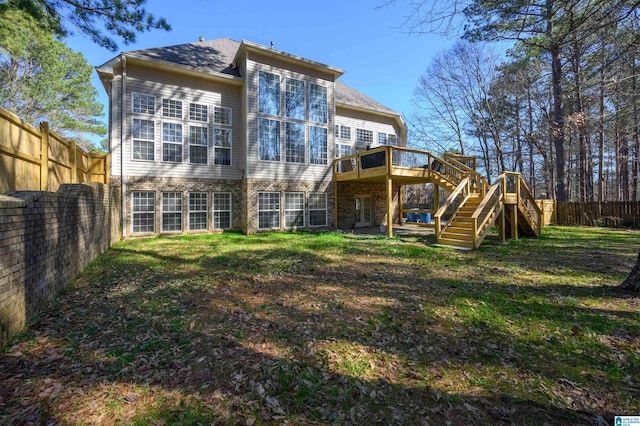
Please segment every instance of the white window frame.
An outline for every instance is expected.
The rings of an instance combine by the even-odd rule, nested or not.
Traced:
[[[184,102],[181,100],[177,100],[166,98],[162,98],[162,117],[169,118],[180,119],[180,120],[184,119]],[[179,116],[172,112],[174,108],[172,108],[171,104],[172,102],[180,105],[180,114]],[[166,100],[169,106],[165,111],[165,102]]]
[[[162,191],[161,194],[161,233],[178,233],[183,231],[183,223],[184,197],[182,192],[174,191]],[[180,214],[180,230],[165,230],[164,217],[165,214]],[[178,194],[180,202],[180,210],[175,210],[165,211],[164,200],[166,195],[170,194]]]
[[[280,212],[281,202],[281,196],[280,192],[266,191],[261,191],[257,193],[256,203],[257,219],[257,226],[259,230],[280,229],[281,225],[281,216]],[[274,227],[260,227],[260,212],[277,212],[278,224]],[[260,210],[260,194],[266,194],[270,196],[275,196],[277,200],[278,204],[277,209],[270,209]],[[271,200],[268,201],[271,203]]]
[[[306,223],[305,216],[306,201],[304,192],[284,192],[284,203],[283,207],[284,213],[284,229],[297,229],[304,228]],[[296,225],[289,225],[287,222],[287,212],[300,212],[302,219],[302,224],[298,226]],[[302,207],[294,209],[287,208],[287,204],[288,198],[294,196],[300,201],[302,201]]]
[[[209,105],[195,102],[189,102],[189,106],[188,117],[189,121],[191,121],[201,123],[209,123]],[[191,111],[192,106],[204,107],[205,111],[205,118],[204,120],[192,117],[192,109]]]
[[[328,134],[329,134],[327,127],[316,126],[310,125],[308,129],[308,136],[309,162],[310,165],[314,165],[327,166],[329,159],[329,144],[328,140],[329,138]],[[311,136],[314,128],[321,130],[325,130],[325,138],[324,145],[325,149],[324,154],[324,162],[321,162],[322,158],[319,160],[314,159],[312,154],[311,143]]]
[[[208,209],[209,201],[207,192],[199,191],[193,191],[188,193],[188,202],[187,206],[188,212],[188,231],[206,231],[208,228]],[[192,210],[191,196],[196,194],[200,195],[198,196],[204,195],[204,210]],[[204,228],[192,229],[192,213],[205,214],[204,224]]]
[[[398,138],[396,134],[390,133],[387,135],[388,144],[391,146],[398,146]]]
[[[233,121],[232,118],[232,108],[225,107],[219,106],[214,106],[213,109],[213,123],[217,125],[230,126],[232,126]],[[218,112],[219,111],[224,111],[224,113],[221,117],[228,117],[228,121],[222,121],[216,120],[216,116]]]
[[[351,128],[350,126],[340,125],[340,129],[338,137],[340,139],[347,140],[351,140]],[[346,137],[345,135],[347,132],[348,130],[348,134]]]
[[[233,224],[232,205],[232,194],[229,192],[214,192],[211,197],[212,209],[212,229],[221,229],[226,230],[231,229]],[[216,218],[216,213],[226,213],[229,212],[229,226],[221,228],[215,226]],[[228,209],[222,209],[216,208],[216,196],[227,196],[228,204]]]
[[[156,232],[156,193],[153,191],[133,191],[131,197],[131,226],[132,234],[147,234]],[[135,211],[135,197],[139,194],[151,194],[151,198],[147,198],[153,200],[153,209],[150,211],[141,212],[139,211]],[[152,214],[152,219],[153,229],[150,231],[136,231],[135,224],[135,218],[136,214]]]
[[[329,122],[329,108],[328,91],[327,87],[322,85],[310,82],[308,85],[309,87],[308,100],[308,121],[313,123],[326,124]],[[324,111],[320,111],[322,116],[320,120],[316,120],[312,119],[312,112],[316,106],[320,106],[324,108]],[[322,102],[312,102],[314,98],[312,97],[312,93],[324,95],[324,99],[320,98]]]
[[[209,164],[210,160],[210,152],[209,148],[210,142],[210,128],[205,125],[193,123],[188,123],[187,127],[188,129],[187,141],[188,145],[188,160],[189,164],[204,165]],[[203,129],[207,131],[206,144],[192,143],[191,130],[193,128]],[[192,147],[203,147],[206,149],[205,162],[193,162],[191,154]]]
[[[156,121],[152,119],[133,117],[131,119],[131,132],[130,130],[131,138],[131,157],[132,161],[156,162],[155,153],[156,155],[156,147],[155,142],[156,136],[155,127]],[[134,131],[134,122],[137,121],[145,121],[153,123],[153,139],[136,138],[133,133]],[[153,157],[152,159],[140,158],[134,158],[135,149],[134,148],[136,141],[147,143],[151,143],[153,147],[152,151]]]
[[[284,153],[285,151],[284,159],[286,163],[293,164],[306,164],[306,127],[303,123],[291,121],[284,121],[285,135],[285,140],[284,147],[285,145]],[[290,151],[295,153],[295,150],[290,150],[289,138],[289,134],[288,129],[289,126],[297,126],[302,127],[302,156],[301,161],[295,161],[297,157],[290,155]]]
[[[369,144],[373,143],[373,131],[367,129],[357,128],[356,129],[356,142],[366,143]],[[366,135],[368,137],[363,137]]]
[[[185,123],[173,121],[165,120],[161,122],[161,161],[165,163],[172,163],[176,164],[183,163],[185,159],[184,152],[185,151],[184,147],[185,131],[184,132]],[[167,141],[164,140],[164,124],[176,125],[181,126],[181,142]],[[173,161],[164,159],[164,144],[173,145],[180,145],[181,153],[180,157],[180,161]]]
[[[156,97],[152,95],[147,95],[142,93],[132,92],[131,97],[131,112],[135,114],[141,114],[151,116],[155,115],[156,107]],[[153,99],[153,111],[151,112],[137,111],[135,109],[135,97],[137,96],[141,96]]]
[[[283,121],[278,120],[274,120],[270,118],[263,117],[258,117],[258,161],[275,162],[281,162],[283,157],[282,152],[282,125]],[[260,126],[260,122],[263,121],[277,123],[277,137],[278,141],[277,150],[277,159],[264,159],[260,158],[260,147],[261,141]]]
[[[309,198],[308,205],[309,215],[308,219],[309,227],[326,227],[328,224],[328,213],[327,194],[320,192],[313,192],[309,194]],[[324,224],[313,224],[311,218],[311,213],[316,211],[325,211],[324,220]],[[313,208],[314,205],[311,198],[315,196],[321,196],[324,200],[324,208],[321,209],[317,208]]]
[[[212,164],[216,165],[227,166],[231,166],[233,163],[232,153],[233,135],[231,129],[219,128],[214,128],[212,136],[212,144],[213,148],[212,151],[213,157]],[[216,150],[229,150],[229,164],[222,164],[216,162]],[[217,131],[228,133],[228,138],[229,146],[217,145]]]

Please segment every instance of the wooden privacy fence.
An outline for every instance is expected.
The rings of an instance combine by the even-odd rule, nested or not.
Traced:
[[[42,122],[39,129],[27,123],[6,109],[0,107],[0,192],[33,190],[40,191],[56,191],[61,184],[91,182],[109,183],[110,154],[88,153],[76,146],[75,141],[66,139],[49,129],[48,122]]]
[[[557,224],[570,226],[574,225],[591,226],[626,227],[640,227],[640,202],[609,202],[569,202],[557,203],[556,210]]]

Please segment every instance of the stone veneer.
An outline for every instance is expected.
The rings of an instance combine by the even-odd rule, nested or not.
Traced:
[[[63,184],[57,192],[10,192],[0,196],[0,346],[35,317],[43,306],[57,295],[61,289],[80,273],[93,258],[106,250],[116,241],[120,239],[120,202],[118,189],[97,183]]]

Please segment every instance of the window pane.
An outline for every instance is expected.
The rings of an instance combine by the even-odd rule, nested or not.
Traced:
[[[163,103],[162,114],[164,117],[183,118],[182,109],[182,101],[173,100],[167,99],[163,99]]]
[[[369,130],[361,129],[357,128],[356,131],[356,140],[357,142],[370,143],[373,141],[373,131]]]
[[[152,96],[150,96],[134,93],[132,103],[132,110],[134,113],[155,114],[155,98]]]
[[[309,131],[309,139],[310,161],[311,164],[327,164],[327,129],[318,127],[310,126]]]
[[[132,195],[132,228],[134,233],[149,232],[155,232],[155,192],[134,192]]]
[[[350,140],[351,138],[351,127],[347,126],[342,126],[341,124],[340,129],[340,136],[338,136],[342,139],[345,139]]]
[[[303,124],[286,122],[285,156],[285,161],[293,163],[305,163],[305,127]]]
[[[231,165],[231,131],[224,129],[214,129],[214,164],[223,165]]]
[[[189,126],[189,159],[190,163],[199,164],[208,164],[208,128],[200,126]]]
[[[259,113],[263,114],[280,115],[280,76],[261,71],[259,73]]]
[[[259,118],[259,160],[276,161],[280,161],[280,122],[278,121]]]
[[[327,123],[328,118],[328,114],[327,91],[326,87],[310,83],[309,86],[309,120],[314,122],[323,123]]]
[[[326,194],[322,193],[309,194],[309,226],[327,226],[327,199]]]
[[[138,160],[145,160],[154,161],[154,143],[152,142],[133,140],[133,159]]]
[[[195,103],[191,103],[189,106],[189,119],[195,121],[208,122],[208,109],[207,105],[199,104]]]
[[[189,193],[189,230],[207,230],[207,210],[208,200],[207,193],[199,192]]]
[[[214,123],[218,124],[227,125],[232,125],[231,113],[231,109],[229,108],[218,107],[214,107]]]
[[[134,118],[132,128],[132,137],[135,139],[155,140],[154,131],[154,120],[148,120],[138,119]]]
[[[383,145],[387,145],[387,134],[382,132],[379,132],[378,135],[378,144]]]
[[[213,229],[231,229],[231,194],[227,193],[213,193]]]
[[[162,193],[162,232],[177,231],[182,231],[182,193],[176,192],[172,192],[170,193]]]
[[[285,227],[291,228],[292,227],[304,227],[304,203],[305,199],[304,193],[285,193]]]
[[[258,194],[258,228],[263,229],[280,228],[280,193],[274,192],[263,192]]]
[[[286,116],[295,119],[304,120],[305,116],[305,90],[303,81],[288,78],[286,79],[285,102]]]

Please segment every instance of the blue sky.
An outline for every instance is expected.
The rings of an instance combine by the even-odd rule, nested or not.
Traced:
[[[154,31],[138,35],[134,45],[120,45],[120,50],[125,51],[195,42],[202,36],[206,39],[229,38],[239,41],[244,39],[267,46],[274,40],[276,49],[344,69],[345,73],[340,80],[409,118],[412,112],[412,95],[419,78],[430,62],[430,58],[453,44],[456,40],[424,35],[409,35],[406,28],[400,28],[408,11],[409,0],[400,0],[394,5],[382,7],[384,0],[325,0],[321,2],[293,1],[258,1],[250,0],[220,1],[188,0],[177,1],[148,0],[146,8],[156,16],[165,17],[172,27],[172,32]],[[68,43],[73,49],[81,51],[92,66],[100,65],[117,54],[95,45],[86,37],[77,35],[69,38]],[[94,73],[94,81],[106,110],[107,96]]]

